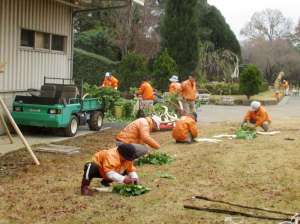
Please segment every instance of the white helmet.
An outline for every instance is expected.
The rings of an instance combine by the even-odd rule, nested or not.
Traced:
[[[261,103],[257,101],[253,101],[251,104],[251,111],[254,111],[258,109],[261,105]]]
[[[155,124],[156,123],[159,130],[161,129],[159,127],[161,122],[162,121],[161,118],[156,115],[152,115],[151,118],[154,122],[155,120]]]

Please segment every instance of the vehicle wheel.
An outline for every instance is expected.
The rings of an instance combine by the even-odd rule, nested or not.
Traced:
[[[95,131],[97,131],[101,129],[103,122],[103,116],[102,112],[98,111],[97,111],[91,114],[91,116],[90,121],[88,122],[90,130]]]
[[[76,135],[78,128],[78,119],[75,115],[71,115],[70,121],[67,127],[63,128],[63,132],[64,136],[68,137],[72,137]]]

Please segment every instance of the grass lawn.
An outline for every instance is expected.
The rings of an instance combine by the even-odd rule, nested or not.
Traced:
[[[269,136],[258,135],[256,139],[248,140],[222,138],[222,143],[209,143],[201,142],[190,145],[175,144],[170,132],[156,132],[150,135],[162,145],[160,151],[178,159],[168,165],[150,165],[136,166],[141,185],[152,188],[150,192],[136,197],[126,197],[113,193],[102,193],[93,191],[94,197],[80,196],[80,186],[83,173],[83,164],[96,152],[113,147],[115,143],[115,137],[121,130],[107,130],[89,135],[75,138],[59,143],[64,145],[79,146],[83,149],[80,154],[67,155],[40,153],[35,153],[42,165],[36,166],[26,150],[22,150],[3,156],[0,161],[0,223],[142,223],[229,223],[224,221],[226,217],[234,217],[230,215],[185,209],[184,205],[231,210],[248,213],[277,217],[292,217],[283,215],[236,207],[215,202],[211,202],[192,198],[199,195],[239,204],[293,213],[299,212],[300,202],[300,190],[299,183],[300,175],[299,150],[300,121],[293,121],[277,122],[271,124],[271,130],[281,130],[280,134]],[[237,127],[239,123],[231,121],[207,126],[199,126],[199,138],[211,138],[215,135],[224,134],[234,134],[233,127]],[[276,221],[253,218],[233,216],[242,219],[246,223],[281,223]],[[177,180],[160,178],[159,170],[174,176]],[[94,179],[90,186],[98,186],[98,180]],[[296,139],[293,141],[284,140],[285,138]]]
[[[258,94],[251,97],[250,96],[250,100],[266,101],[269,100],[276,100],[275,95],[276,94],[272,91],[268,91],[270,90],[263,92],[262,92]],[[246,95],[211,95],[211,99],[214,99],[222,97],[232,97],[236,100],[247,100],[247,99]],[[278,95],[282,96],[283,94],[281,93]],[[282,92],[282,90],[279,91]]]

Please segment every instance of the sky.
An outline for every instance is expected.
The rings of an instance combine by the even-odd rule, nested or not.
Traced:
[[[239,35],[240,31],[245,25],[248,22],[250,22],[252,15],[256,12],[260,12],[268,8],[273,9],[277,9],[282,12],[284,17],[292,18],[295,26],[297,24],[300,18],[300,0],[286,0],[282,1],[278,0],[253,0],[249,1],[243,0],[206,0],[210,5],[214,5],[218,9],[219,9],[221,13],[225,18],[227,23],[236,36],[239,41],[240,41],[246,38]]]

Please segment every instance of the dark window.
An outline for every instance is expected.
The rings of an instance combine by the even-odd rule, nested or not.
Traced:
[[[27,30],[21,29],[21,46],[30,47],[34,47],[34,31]]]
[[[64,51],[64,41],[65,37],[64,36],[54,35],[52,33],[51,49],[52,50],[60,51]]]

